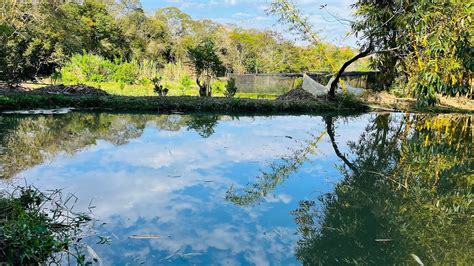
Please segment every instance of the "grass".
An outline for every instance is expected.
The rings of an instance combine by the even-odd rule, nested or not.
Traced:
[[[372,92],[363,96],[361,100],[368,104],[371,108],[376,110],[381,109],[394,110],[410,112],[433,113],[474,113],[474,101],[465,96],[457,97],[448,97],[440,95],[437,95],[438,103],[434,106],[423,107],[421,108],[417,106],[416,99],[407,97],[402,97],[402,95],[395,95],[391,93],[382,91],[384,92]]]
[[[264,100],[273,100],[280,96],[276,94],[254,93],[237,93],[233,99],[223,99],[223,91],[214,91],[213,99],[206,99],[188,96],[198,96],[198,87],[192,87],[184,91],[178,88],[170,89],[167,99],[148,98],[144,96],[156,96],[151,85],[128,85],[115,82],[103,82],[101,83],[86,83],[86,85],[100,88],[113,96],[103,99],[84,98],[71,100],[66,98],[46,96],[41,97],[21,96],[9,96],[0,101],[0,110],[29,108],[71,107],[84,108],[106,108],[114,110],[124,110],[122,104],[133,111],[150,111],[171,112],[175,111],[186,112],[213,111],[231,113],[257,113],[261,112],[270,113],[274,112],[285,113],[308,113],[324,111],[331,111],[342,112],[352,110],[379,111],[399,111],[425,113],[474,113],[474,101],[465,97],[446,97],[438,96],[439,102],[436,106],[419,108],[416,104],[416,99],[397,96],[387,92],[370,92],[358,99],[347,99],[341,98],[337,103],[317,102],[306,102],[302,101],[286,103],[280,102],[269,102]],[[26,85],[33,89],[41,87],[35,84],[30,85]],[[370,106],[361,109],[362,105]],[[136,97],[135,100],[129,97]]]
[[[346,98],[342,98],[334,102],[302,101],[278,101],[258,99],[229,98],[221,97],[192,97],[188,96],[170,97],[140,97],[112,96],[98,97],[86,96],[80,97],[60,95],[39,95],[17,94],[0,95],[0,110],[12,110],[42,108],[54,108],[69,107],[81,109],[110,110],[132,112],[157,112],[161,113],[180,112],[192,113],[193,112],[209,112],[235,114],[286,114],[297,113],[306,114],[322,112],[335,112],[344,113],[363,112],[368,111],[368,107],[361,102],[353,99]]]
[[[116,82],[102,82],[98,83],[94,82],[86,82],[85,85],[92,86],[103,90],[112,95],[123,96],[156,96],[152,84],[145,84],[141,85],[133,84],[134,85],[120,83]],[[178,83],[166,82],[166,87],[170,88],[168,96],[199,96],[199,90],[197,86],[192,86],[188,89],[182,89]],[[266,99],[275,99],[280,95],[269,93],[238,93],[234,96],[237,98]],[[43,84],[22,84],[22,86],[28,87],[32,89],[36,89],[40,88],[44,86]],[[224,97],[224,91],[214,90],[213,96],[220,97]],[[44,83],[51,82],[48,80],[43,80]],[[65,84],[68,85],[75,85],[73,84]]]
[[[273,100],[277,98],[278,98],[279,94],[263,93],[236,93],[235,97],[240,98],[260,99],[264,99]]]
[[[42,193],[32,186],[16,188],[12,193],[3,192],[0,198],[0,264],[11,265],[36,265],[50,263],[58,263],[61,259],[58,254],[65,253],[71,255],[77,259],[78,264],[85,263],[85,257],[80,249],[79,243],[83,225],[89,223],[90,219],[87,215],[72,212],[68,205],[74,202],[74,196],[62,197],[61,191],[51,191],[47,193]]]

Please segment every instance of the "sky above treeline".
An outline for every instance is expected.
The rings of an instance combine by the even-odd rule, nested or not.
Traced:
[[[269,0],[141,0],[143,6],[148,12],[152,12],[157,9],[165,7],[174,6],[179,8],[186,13],[190,15],[195,19],[211,19],[219,23],[230,24],[245,28],[254,28],[264,30],[273,30],[283,34],[286,37],[301,43],[296,37],[285,34],[285,28],[277,23],[278,17],[267,15],[266,11],[271,1]],[[303,13],[308,16],[315,29],[320,31],[320,37],[324,40],[340,46],[345,45],[356,47],[356,37],[348,34],[350,31],[349,21],[353,19],[351,7],[355,0],[293,0]]]

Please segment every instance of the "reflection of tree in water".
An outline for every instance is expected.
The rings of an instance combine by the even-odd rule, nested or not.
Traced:
[[[352,161],[338,148],[333,117],[325,117],[326,129],[333,148],[345,167],[341,168],[344,179],[336,185],[335,191],[320,198],[321,208],[313,201],[302,201],[298,209],[293,212],[301,239],[297,244],[297,258],[306,265],[373,264],[400,264],[415,263],[415,258],[428,262],[454,262],[466,264],[473,259],[472,240],[467,232],[474,232],[471,216],[472,186],[474,182],[472,151],[472,117],[448,115],[430,116],[410,116],[399,117],[381,113],[373,118],[358,141],[349,143]],[[307,159],[304,149],[297,151],[270,172],[261,174],[254,184],[250,184],[238,193],[231,188],[228,192],[226,199],[238,205],[253,204],[273,190]],[[310,142],[306,151],[314,152],[316,142]]]
[[[152,123],[158,128],[169,131],[176,131],[186,126],[197,131],[204,137],[208,137],[214,132],[213,128],[220,117],[214,116],[210,118],[200,117],[197,124],[195,116],[158,115],[117,114],[93,113],[70,113],[65,115],[55,116],[30,116],[26,117],[12,116],[0,116],[0,177],[9,178],[24,170],[49,160],[61,153],[73,154],[91,145],[95,144],[97,140],[104,140],[117,145],[126,144],[131,139],[140,137],[147,123]]]
[[[236,191],[232,186],[227,192],[225,199],[235,204],[243,206],[250,205],[257,202],[268,195],[272,191],[280,184],[286,180],[290,175],[292,173],[299,169],[304,162],[308,160],[309,156],[315,152],[317,148],[317,146],[324,137],[325,133],[323,133],[318,136],[314,136],[311,140],[305,142],[302,148],[295,151],[291,156],[282,158],[282,162],[270,165],[271,171],[263,172],[256,178],[256,182],[247,186],[241,191]]]
[[[188,126],[188,130],[193,130],[197,132],[201,137],[206,138],[207,138],[214,134],[214,129],[217,125],[219,120],[219,116],[215,115],[202,115],[196,114],[198,115],[192,115],[189,120],[187,124]]]
[[[318,210],[314,201],[303,201],[294,213],[301,238],[298,244],[297,256],[305,265],[328,264],[398,264],[415,263],[415,256],[424,262],[451,263],[469,264],[474,257],[470,233],[474,228],[471,218],[472,186],[474,182],[472,154],[472,138],[471,117],[463,116],[407,116],[401,121],[393,121],[392,116],[379,115],[368,127],[357,143],[351,143],[350,148],[355,157],[352,164],[358,171],[343,171],[344,180],[337,185],[334,192],[321,197],[322,208]]]

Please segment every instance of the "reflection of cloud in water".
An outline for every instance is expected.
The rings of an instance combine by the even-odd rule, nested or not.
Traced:
[[[197,253],[187,257],[173,256],[172,261],[176,262],[180,259],[190,263],[205,263],[211,261],[228,262],[235,265],[243,261],[260,265],[294,263],[293,252],[296,239],[294,225],[289,212],[297,207],[297,201],[310,195],[314,190],[329,191],[333,185],[325,182],[328,176],[338,176],[332,166],[337,161],[333,154],[331,145],[326,137],[318,148],[318,153],[295,174],[303,176],[294,180],[290,179],[256,206],[241,208],[224,201],[226,190],[232,185],[239,187],[253,180],[260,168],[288,153],[288,147],[294,146],[295,140],[308,139],[308,132],[318,134],[325,129],[322,119],[318,117],[302,116],[298,117],[246,118],[229,121],[220,121],[213,135],[205,139],[194,132],[184,129],[173,132],[160,130],[149,124],[140,137],[118,147],[102,140],[73,156],[62,155],[47,164],[40,165],[22,173],[29,182],[42,188],[64,188],[80,197],[84,209],[93,198],[94,214],[107,224],[101,229],[106,233],[113,233],[120,238],[114,240],[110,247],[96,247],[102,257],[111,264],[129,261],[133,257],[156,262],[179,249],[181,254]],[[365,126],[366,116],[350,125],[338,125],[343,133],[338,140],[342,148],[345,142],[358,136]],[[171,237],[151,240],[131,240],[126,238],[134,234],[158,234]]]

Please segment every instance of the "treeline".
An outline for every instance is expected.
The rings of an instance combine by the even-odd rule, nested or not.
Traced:
[[[292,42],[273,32],[244,29],[232,26],[219,24],[210,20],[194,20],[187,14],[174,7],[160,9],[151,15],[147,14],[138,0],[76,0],[74,1],[33,1],[29,3],[18,1],[5,1],[0,11],[0,80],[12,83],[60,73],[59,68],[68,62],[73,55],[82,54],[92,54],[116,62],[132,62],[140,64],[145,61],[148,66],[162,67],[168,64],[186,64],[190,61],[188,50],[210,40],[215,46],[215,50],[227,73],[268,73],[297,72],[313,70],[331,70],[356,54],[352,48],[338,47],[325,43],[309,46],[299,46]],[[362,68],[363,63],[355,67]]]

